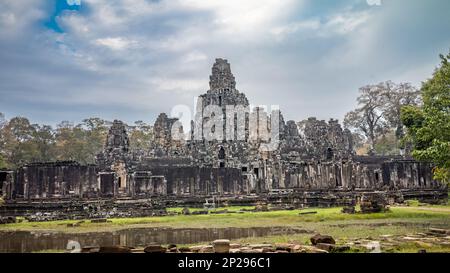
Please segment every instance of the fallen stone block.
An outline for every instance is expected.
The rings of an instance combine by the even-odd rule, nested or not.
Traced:
[[[300,212],[299,215],[304,215],[317,214],[317,211],[312,211],[308,212]]]
[[[105,218],[100,218],[98,219],[91,219],[91,223],[106,223],[107,221],[107,219]]]
[[[320,243],[331,244],[335,244],[335,241],[333,237],[328,235],[325,235],[317,234],[310,238],[312,244],[315,245],[319,244]]]
[[[131,253],[131,249],[130,247],[122,246],[101,246],[98,252],[101,253]]]
[[[216,253],[229,253],[230,247],[230,240],[224,239],[219,239],[221,240],[217,240],[213,241],[213,246],[215,254]]]
[[[166,248],[158,244],[152,244],[154,245],[149,245],[144,248],[144,252],[147,253],[164,253],[168,250]]]

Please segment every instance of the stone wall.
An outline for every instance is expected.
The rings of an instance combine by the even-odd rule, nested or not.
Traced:
[[[97,167],[93,165],[84,166],[74,162],[54,162],[52,163],[38,163],[25,165],[17,170],[15,183],[12,189],[12,196],[15,198],[31,199],[48,198],[61,198],[89,197],[96,196],[98,191],[97,174]]]

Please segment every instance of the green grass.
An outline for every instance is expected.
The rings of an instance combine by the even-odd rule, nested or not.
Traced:
[[[427,223],[431,220],[439,220],[446,219],[448,224],[450,216],[450,211],[426,211],[421,209],[421,207],[413,208],[409,207],[405,208],[400,207],[392,208],[390,212],[367,214],[345,214],[341,213],[341,208],[322,208],[301,210],[302,212],[309,211],[317,211],[317,214],[299,215],[300,210],[285,211],[253,212],[222,214],[194,215],[184,215],[153,217],[125,218],[111,218],[109,223],[91,223],[87,220],[78,227],[74,227],[68,228],[66,224],[79,222],[74,220],[55,221],[45,222],[26,222],[4,225],[0,226],[0,230],[52,230],[64,232],[80,232],[114,230],[132,227],[170,227],[174,228],[243,227],[278,226],[313,226],[317,223],[325,223],[329,225],[341,223],[342,224],[351,224],[355,222],[365,224],[376,223],[380,221],[384,222],[388,220],[392,222],[400,221],[419,222]],[[173,208],[174,212],[182,208]]]

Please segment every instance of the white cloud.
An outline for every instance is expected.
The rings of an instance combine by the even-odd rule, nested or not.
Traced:
[[[132,47],[137,45],[137,41],[128,39],[123,37],[110,37],[106,38],[95,39],[95,44],[109,48],[113,50],[121,50],[128,49]]]
[[[331,17],[324,25],[325,32],[337,33],[342,35],[350,33],[354,31],[363,24],[367,22],[370,18],[370,14],[367,10],[362,12],[349,12],[342,14],[338,14]]]
[[[300,33],[308,33],[312,36],[323,37],[328,37],[338,35],[346,35],[355,31],[369,20],[371,15],[368,11],[361,11],[357,12],[346,12],[335,14],[324,19],[316,18],[293,22],[283,25],[274,27],[269,31],[278,39],[282,39],[290,35],[294,35]]]

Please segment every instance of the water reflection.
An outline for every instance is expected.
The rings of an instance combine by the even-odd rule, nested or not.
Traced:
[[[0,232],[0,252],[31,252],[52,249],[66,249],[67,243],[71,240],[79,242],[82,246],[98,246],[121,245],[133,247],[140,247],[145,246],[151,243],[170,244],[187,244],[212,241],[216,239],[234,239],[248,237],[258,237],[274,235],[284,235],[307,232],[301,229],[281,227],[258,227],[256,228],[215,228],[193,229],[150,228],[136,228],[110,232],[81,233],[77,234],[34,232],[16,231]]]

